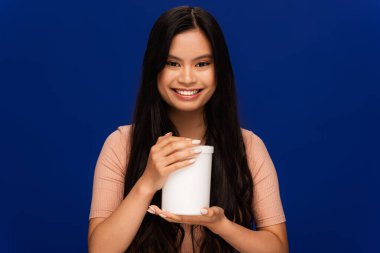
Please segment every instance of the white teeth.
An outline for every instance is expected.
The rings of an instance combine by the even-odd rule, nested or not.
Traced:
[[[189,96],[193,95],[199,92],[201,90],[186,91],[179,90],[175,90],[176,92],[182,95]]]

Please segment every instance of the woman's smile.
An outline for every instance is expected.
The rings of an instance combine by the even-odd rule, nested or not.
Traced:
[[[187,101],[197,99],[195,98],[199,97],[199,96],[203,89],[186,90],[172,89],[172,90],[179,99],[185,100]]]

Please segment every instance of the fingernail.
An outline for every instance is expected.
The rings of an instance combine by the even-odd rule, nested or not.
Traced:
[[[166,136],[172,133],[173,132],[169,132],[164,135]]]
[[[162,218],[166,218],[167,216],[161,213],[161,214],[158,215],[162,217]]]
[[[155,214],[155,211],[150,205],[147,211],[150,213]]]
[[[200,144],[201,141],[199,140],[192,140],[192,144]]]
[[[202,214],[207,214],[208,212],[208,210],[206,209],[201,208],[203,209],[200,210]]]

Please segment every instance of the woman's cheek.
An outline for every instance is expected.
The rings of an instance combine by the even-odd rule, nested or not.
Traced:
[[[176,74],[175,72],[171,71],[166,71],[162,74],[161,79],[162,83],[165,85],[167,85],[171,83],[175,80]]]

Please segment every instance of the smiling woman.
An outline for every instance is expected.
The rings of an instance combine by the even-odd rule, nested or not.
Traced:
[[[249,130],[240,127],[237,108],[235,82],[227,47],[222,31],[212,15],[199,7],[180,6],[169,10],[161,15],[155,23],[150,33],[144,57],[141,81],[132,124],[118,127],[106,140],[100,153],[95,169],[88,237],[89,252],[203,252],[230,252],[281,253],[288,252],[285,217],[281,201],[276,171],[265,145],[258,135]],[[211,178],[210,207],[201,208],[200,215],[176,215],[160,209],[162,188],[170,173],[192,164],[197,154],[196,147],[200,145],[209,145],[214,147]],[[253,223],[257,229],[253,231]]]

